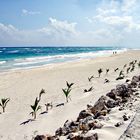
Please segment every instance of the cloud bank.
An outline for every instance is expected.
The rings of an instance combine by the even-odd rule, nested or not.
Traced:
[[[79,23],[75,22],[71,22],[66,20],[61,20],[54,18],[50,17],[48,20],[48,24],[44,27],[38,29],[32,30],[20,30],[12,25],[7,25],[0,23],[0,46],[25,46],[29,45],[34,46],[62,46],[76,45],[89,46],[119,46],[138,47],[140,44],[138,36],[140,36],[140,21],[138,17],[139,4],[140,4],[138,0],[102,0],[100,4],[97,7],[93,16],[88,17],[88,14],[86,18],[83,17],[89,25],[91,29],[84,31],[82,29],[78,29]],[[31,15],[40,14],[40,12],[36,12],[30,11],[23,9],[21,14],[27,15]]]

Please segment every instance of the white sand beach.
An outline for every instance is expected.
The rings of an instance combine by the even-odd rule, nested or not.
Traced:
[[[123,68],[124,64],[129,64],[130,61],[136,60],[140,61],[140,51],[130,51],[105,57],[100,57],[92,59],[86,60],[81,60],[77,62],[72,62],[57,64],[52,65],[39,68],[30,69],[24,70],[11,71],[3,73],[0,73],[0,98],[10,98],[10,101],[7,103],[6,112],[2,114],[2,108],[0,111],[1,112],[0,117],[0,140],[32,140],[36,135],[41,134],[49,134],[54,135],[55,131],[64,124],[65,120],[76,120],[80,111],[86,108],[87,104],[94,104],[98,99],[101,95],[105,95],[107,93],[112,89],[116,87],[116,85],[124,83],[127,79],[131,79],[135,75],[140,75],[140,70],[138,67],[132,72],[128,74],[125,73],[126,77],[122,80],[116,80],[120,72]],[[135,109],[131,111],[129,110],[124,110],[119,112],[117,108],[114,108],[109,115],[110,120],[101,122],[104,124],[103,128],[94,130],[98,135],[100,140],[118,140],[124,132],[135,114]],[[33,118],[30,114],[31,110],[32,111],[30,106],[34,103],[35,98],[38,97],[39,93],[42,88],[45,89],[46,93],[42,95],[42,98],[40,104],[42,107],[37,114],[37,119],[24,125],[19,125],[23,122]],[[75,83],[70,94],[71,100],[67,103],[64,95],[61,89],[66,87],[66,82]],[[126,113],[132,117],[119,127],[113,126],[122,119],[121,116]],[[53,108],[49,110],[47,114],[38,115],[45,110],[45,104],[51,102],[52,102]],[[103,73],[102,73],[100,78],[98,78],[98,71],[99,67],[103,69]],[[90,92],[84,93],[84,89],[88,89],[93,86],[93,90]],[[91,75],[95,75],[91,82],[88,81],[88,77],[93,76]],[[65,103],[64,106],[55,107],[56,105],[61,103]],[[108,67],[110,70],[107,76],[105,72]],[[105,78],[111,82],[107,83],[104,83]],[[119,71],[115,72],[113,70],[119,67]],[[136,106],[138,103],[136,101]],[[126,68],[123,69],[126,71]]]

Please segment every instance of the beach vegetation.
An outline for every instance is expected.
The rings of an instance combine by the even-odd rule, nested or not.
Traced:
[[[130,68],[131,67],[128,67],[126,71],[128,75]]]
[[[42,94],[46,93],[45,92],[45,89],[41,89],[41,90],[39,94],[38,103],[41,99]]]
[[[89,92],[93,90],[93,87],[88,88],[90,89],[84,89],[84,92]]]
[[[132,69],[131,67],[130,71],[133,72],[135,68],[135,65],[132,65]]]
[[[91,82],[91,80],[95,77],[93,75],[90,77],[88,77],[88,81]]]
[[[36,98],[34,103],[35,104],[31,105],[32,112],[30,113],[33,117],[34,121],[36,119],[37,113],[41,108],[41,105],[40,107],[39,102],[37,98]]]
[[[70,83],[70,85],[66,80],[67,88],[71,89],[70,88],[74,85],[74,83]]]
[[[100,68],[98,71],[99,77],[100,77],[102,72],[104,71]]]
[[[2,98],[0,104],[1,108],[2,106],[3,114],[5,111],[5,107],[6,109],[7,104],[10,100],[10,98]]]
[[[124,76],[123,70],[121,70],[119,74],[119,78],[121,76]]]
[[[70,100],[70,95],[69,95],[72,89],[72,87],[74,84],[75,83],[70,83],[70,84],[66,81],[67,88],[63,89],[62,90],[66,98],[66,101],[67,103],[69,98]]]

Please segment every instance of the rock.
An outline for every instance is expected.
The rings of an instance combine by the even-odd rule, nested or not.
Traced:
[[[133,81],[132,80],[130,84],[128,84],[129,89],[130,88],[136,88],[137,86],[137,82]]]
[[[77,126],[73,126],[69,129],[71,130],[69,131],[74,133],[79,131],[79,127]]]
[[[110,108],[114,108],[117,104],[114,100],[108,100],[106,104],[107,107]]]
[[[56,136],[63,136],[67,135],[70,131],[69,127],[61,127],[57,129],[55,133]]]
[[[119,126],[123,125],[123,122],[119,122],[115,124],[115,127],[119,127]]]
[[[69,133],[71,134],[68,134],[67,139],[72,140],[77,140],[79,138],[77,134],[73,133]]]
[[[79,130],[84,131],[82,132],[86,132],[90,129],[87,123],[85,123],[83,122],[79,124]]]
[[[128,102],[128,97],[127,99],[126,97],[122,99],[121,103],[125,103]]]
[[[95,116],[94,114],[94,119],[96,119],[101,116],[101,113],[100,112],[96,112]]]
[[[59,129],[56,130],[55,135],[58,136],[64,136],[68,134],[69,133],[76,132],[80,131],[79,130],[78,122],[71,121],[71,122],[67,120],[64,124],[64,126],[59,128]]]
[[[44,136],[46,135],[38,135],[33,139],[36,140],[60,140],[54,136],[48,135]]]
[[[108,93],[105,95],[107,96],[114,100],[116,99],[116,96],[117,94],[115,89],[113,89]]]
[[[70,125],[66,127],[69,127],[70,132],[78,132],[79,130],[78,124],[80,123],[73,121],[69,124]]]
[[[129,78],[128,80],[127,78],[125,82],[127,83],[130,82]]]
[[[136,94],[135,92],[135,96],[138,96],[139,95],[138,91]]]
[[[94,120],[94,116],[89,116],[83,119],[79,120],[79,124],[81,122],[88,123],[89,121],[93,121]]]
[[[58,136],[62,136],[63,135],[63,131],[62,127],[61,127],[57,129],[55,133],[56,137],[58,134]]]
[[[104,110],[100,111],[100,113],[102,116],[106,116],[106,115],[110,110],[109,108],[108,110]]]
[[[139,82],[138,88],[140,88],[140,84]]]
[[[68,126],[72,123],[68,120],[64,123],[64,127],[70,127]]]
[[[66,139],[75,140],[98,140],[98,136],[96,132],[95,134],[85,134],[87,135],[82,134],[78,135],[73,135],[75,134],[69,135],[70,136]]]
[[[43,135],[38,135],[33,139],[36,140],[47,140],[45,136]]]
[[[126,121],[130,118],[125,115],[123,115],[123,120]]]
[[[89,109],[93,107],[92,105],[87,104],[87,109]]]
[[[89,129],[89,130],[94,129],[100,129],[104,126],[102,124],[97,122],[98,121],[91,121],[88,123]]]
[[[107,97],[105,96],[101,96],[99,99],[91,109],[90,109],[93,114],[97,114],[96,113],[101,111],[104,110],[108,110],[108,109],[105,104],[105,103],[107,99]]]
[[[96,119],[101,116],[107,116],[105,115],[109,112],[107,110],[104,110],[96,112],[95,116],[94,114],[94,119]]]
[[[124,110],[124,107],[122,106],[117,110],[121,111]]]
[[[83,119],[89,116],[93,116],[93,114],[88,110],[83,110],[79,113],[79,117],[78,115],[77,121],[80,121],[78,120]]]
[[[130,97],[130,93],[128,91],[128,87],[127,89],[126,85],[122,84],[123,85],[117,85],[116,87],[117,95],[123,98],[126,97]]]
[[[132,81],[139,82],[140,82],[140,76],[133,76]]]

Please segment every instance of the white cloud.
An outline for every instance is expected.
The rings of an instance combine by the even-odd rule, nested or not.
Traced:
[[[8,25],[0,24],[0,45],[5,43],[9,45],[23,45],[21,44],[28,45],[60,45],[69,44],[73,39],[74,41],[74,37],[78,36],[78,31],[76,31],[76,23],[70,23],[66,21],[60,21],[53,18],[49,18],[49,22],[47,26],[39,29],[33,30],[19,30],[13,26],[12,25]]]
[[[134,10],[133,6],[137,4],[136,1],[137,0],[124,0],[120,3],[117,1],[112,0],[112,1],[108,3],[108,6],[106,6],[107,4],[104,6],[103,4],[102,7],[97,8],[97,15],[87,20],[89,20],[93,22],[94,21],[98,22],[103,23],[107,26],[108,25],[112,27],[116,28],[116,30],[120,29],[122,30],[124,29],[125,31],[129,31],[133,29],[139,30],[140,28],[140,21],[134,20],[134,19],[133,15],[129,14]]]
[[[51,34],[55,33],[56,34],[66,35],[75,34],[77,33],[75,29],[76,23],[69,23],[66,21],[60,21],[53,18],[49,18],[49,21],[48,26],[41,29],[39,31],[44,33]]]
[[[140,41],[139,41],[137,37],[136,36],[136,34],[140,36],[140,21],[137,17],[138,15],[133,13],[135,13],[139,8],[135,5],[138,5],[138,1],[136,0],[124,0],[120,1],[112,0],[111,1],[104,3],[101,4],[96,10],[96,15],[87,19],[87,20],[92,26],[93,27],[92,32],[96,33],[97,34],[93,36],[97,36],[96,40],[106,43],[108,42],[108,44],[112,43],[113,44],[120,44],[123,42],[125,45],[124,41],[128,45],[133,43],[127,43],[128,42],[133,42],[133,40],[139,44],[140,44]],[[110,41],[109,42],[107,38],[109,38]],[[125,40],[128,39],[129,37],[129,41]],[[137,38],[137,39],[134,39],[135,38]]]
[[[89,17],[85,17],[85,20],[86,18],[88,22],[91,23],[94,21],[90,18]]]
[[[130,31],[134,29],[135,30],[140,30],[140,24],[137,22],[135,22],[132,16],[109,16],[105,15],[107,16],[103,15],[105,16],[99,15],[98,15],[93,19],[98,20],[99,20],[99,22],[105,23],[105,24],[110,26],[116,28],[116,30],[122,29],[120,30]]]
[[[137,0],[123,0],[123,3],[121,9],[122,11],[127,13],[131,12],[135,9],[137,4]]]
[[[32,30],[20,30],[15,27],[11,25],[8,25],[0,24],[0,45],[6,44],[7,45],[96,45],[106,45],[104,46],[111,45],[121,45],[128,44],[126,45],[133,44],[130,42],[134,42],[138,44],[139,40],[138,36],[140,36],[140,21],[137,10],[138,10],[140,6],[138,2],[138,0],[102,0],[102,1],[97,7],[91,18],[88,14],[85,19],[89,22],[82,24],[81,22],[81,27],[86,28],[82,30],[82,29],[78,28],[77,30],[77,25],[78,27],[80,23],[71,22],[64,20],[65,21],[58,20],[54,18],[49,18],[49,22],[48,22],[47,26],[38,29]],[[40,14],[37,12],[29,11],[25,9],[23,9],[22,14],[27,15],[31,15]],[[84,24],[85,25],[89,26],[87,31],[87,27],[83,27]]]
[[[25,15],[33,15],[40,14],[40,12],[38,11],[29,11],[25,9],[22,9],[22,14]]]

